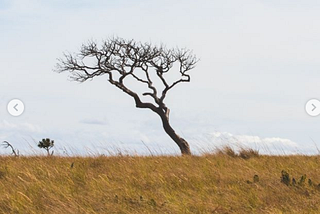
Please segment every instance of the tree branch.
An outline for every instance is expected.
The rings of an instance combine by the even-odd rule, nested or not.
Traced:
[[[163,46],[157,47],[147,43],[144,44],[135,42],[132,40],[126,40],[119,38],[114,38],[104,41],[100,49],[96,42],[91,41],[86,44],[82,45],[79,55],[64,54],[64,59],[59,59],[55,70],[58,72],[68,71],[72,80],[80,82],[84,82],[97,76],[108,74],[108,81],[120,89],[127,94],[133,97],[138,108],[148,108],[156,112],[161,111],[169,115],[169,110],[164,103],[167,92],[181,82],[190,82],[190,77],[186,72],[194,67],[197,61],[190,51],[186,50],[172,49],[167,49]],[[143,96],[149,96],[153,98],[155,104],[142,102],[138,94],[124,84],[124,80],[127,76],[131,76],[138,82],[145,84],[151,92],[142,93]],[[179,71],[181,78],[169,84],[164,76],[172,68],[174,63],[179,63]],[[150,75],[151,72],[154,72],[164,87],[160,97],[157,89],[154,85]],[[136,73],[139,68],[145,72],[145,79],[138,76]],[[86,60],[91,60],[93,66],[88,64]],[[115,74],[118,74],[115,80]]]

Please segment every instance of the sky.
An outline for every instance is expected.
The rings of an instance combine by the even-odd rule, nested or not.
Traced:
[[[165,44],[168,48],[175,47],[190,49],[200,59],[195,68],[190,72],[192,82],[179,85],[168,94],[167,105],[171,110],[171,122],[177,133],[188,141],[193,152],[198,153],[211,150],[222,145],[229,145],[238,148],[242,146],[257,149],[262,153],[283,154],[317,154],[320,147],[320,117],[311,117],[304,111],[306,102],[312,98],[320,99],[319,85],[320,79],[320,26],[319,1],[305,0],[280,0],[276,1],[252,0],[211,1],[207,0],[191,1],[174,0],[154,1],[139,0],[135,1],[96,1],[82,0],[76,1],[0,0],[0,73],[0,141],[8,141],[24,154],[45,154],[37,146],[37,142],[43,138],[55,139],[55,154],[72,154],[76,155],[107,154],[120,152],[134,154],[179,154],[178,147],[163,131],[159,117],[149,110],[135,108],[133,99],[108,83],[106,77],[99,77],[84,83],[70,82],[67,73],[59,74],[53,71],[58,58],[62,57],[64,52],[76,53],[80,48],[82,43],[92,40],[99,42],[114,36],[155,44]],[[6,110],[8,102],[15,98],[22,100],[25,105],[25,112],[20,117],[12,117]],[[10,154],[10,150],[1,147],[0,154]]]

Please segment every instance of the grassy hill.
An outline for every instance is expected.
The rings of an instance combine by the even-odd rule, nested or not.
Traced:
[[[143,157],[139,156],[87,157],[0,157],[0,213],[110,213],[320,213],[320,156],[264,156],[255,154],[241,157],[233,153],[221,151],[212,155],[174,157],[176,156],[165,156]],[[301,176],[305,174],[307,176],[304,182]],[[283,169],[290,175],[289,180],[286,174]],[[296,182],[291,183],[294,177]]]

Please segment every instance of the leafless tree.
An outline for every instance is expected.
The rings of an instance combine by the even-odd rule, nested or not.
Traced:
[[[86,44],[83,44],[78,54],[64,54],[63,58],[59,59],[55,71],[60,72],[70,71],[70,78],[75,81],[82,82],[92,79],[97,76],[107,75],[109,82],[134,99],[137,108],[146,108],[151,110],[160,116],[164,130],[180,148],[182,154],[191,155],[189,144],[173,130],[169,122],[169,115],[170,111],[164,102],[168,92],[174,87],[180,83],[185,82],[190,82],[190,77],[187,72],[195,67],[198,60],[190,50],[182,49],[168,49],[164,46],[155,46],[149,43],[142,43],[120,38],[112,38],[104,41],[99,48],[96,42],[91,41]],[[145,92],[140,94],[126,83],[129,79],[133,80],[145,86]],[[167,76],[168,72],[179,77],[171,82]],[[149,97],[148,102],[144,101],[145,97]]]
[[[3,141],[3,145],[5,148],[9,148],[10,146],[13,155],[17,157],[19,156],[19,151],[14,148],[9,142],[5,141]]]

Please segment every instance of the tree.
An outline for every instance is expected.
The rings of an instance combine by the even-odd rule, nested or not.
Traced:
[[[51,140],[48,138],[44,139],[41,140],[43,141],[39,141],[38,146],[40,148],[42,148],[46,150],[47,151],[47,155],[49,156],[54,154],[52,153],[55,151],[52,151],[50,155],[50,150],[54,145],[54,140]]]
[[[146,43],[135,42],[134,40],[125,40],[121,38],[112,38],[104,41],[100,48],[96,42],[91,41],[86,44],[83,44],[78,54],[64,54],[63,58],[59,59],[55,71],[60,72],[69,72],[72,80],[79,82],[84,82],[98,76],[107,75],[109,83],[120,89],[125,93],[133,98],[137,108],[145,108],[151,110],[160,116],[164,130],[179,147],[182,153],[187,155],[191,154],[189,145],[186,140],[179,136],[172,127],[169,122],[169,117],[170,111],[164,102],[168,92],[174,87],[180,83],[185,82],[190,82],[190,76],[186,73],[190,70],[193,69],[198,60],[190,50],[180,49],[168,49],[163,46],[156,46]],[[145,86],[145,91],[141,94],[128,85],[128,81],[134,81]],[[170,71],[176,75],[178,74],[178,78],[173,81],[169,81],[166,74]],[[144,101],[148,97],[148,102]],[[156,80],[160,85],[155,83]]]
[[[3,145],[5,148],[9,148],[10,146],[13,155],[17,157],[19,156],[19,150],[16,150],[9,142],[5,141],[3,141]]]

